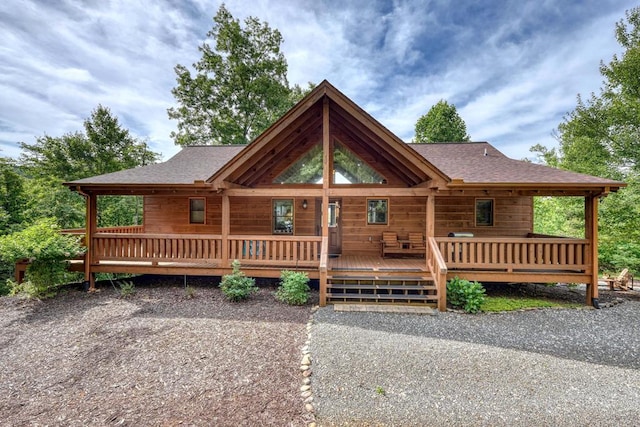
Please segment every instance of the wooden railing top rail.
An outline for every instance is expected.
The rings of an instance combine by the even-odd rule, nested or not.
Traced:
[[[278,235],[229,235],[227,239],[234,240],[250,240],[273,241],[301,241],[320,242],[322,238],[321,236],[306,236],[284,235],[286,236]]]
[[[116,233],[121,233],[132,234],[132,230],[137,230],[134,232],[138,233],[142,231],[144,226],[142,225],[132,225],[128,226],[101,227],[96,230],[97,233],[107,233],[111,234]],[[74,228],[72,229],[64,229],[60,230],[62,234],[85,234],[86,230],[85,228]]]
[[[436,242],[458,242],[465,243],[472,242],[505,243],[566,243],[589,243],[589,239],[582,239],[559,237],[530,237],[526,238],[512,237],[436,237]]]
[[[178,234],[156,233],[104,233],[98,232],[93,235],[94,238],[144,238],[151,239],[158,238],[181,239],[221,239],[221,235],[209,234]]]
[[[185,234],[163,233],[123,233],[101,232],[99,230],[92,237],[109,238],[177,238],[200,239],[221,239],[221,234],[197,234],[193,233]],[[228,236],[228,240],[249,240],[272,241],[312,242],[320,242],[322,238],[319,236],[292,236],[250,235],[232,235]]]

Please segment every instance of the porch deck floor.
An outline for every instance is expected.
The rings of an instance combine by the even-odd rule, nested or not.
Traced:
[[[424,258],[385,258],[373,256],[344,255],[339,257],[329,259],[328,269],[332,271],[346,271],[353,272],[357,271],[368,272],[412,272],[416,273],[421,272],[428,272],[426,262]]]

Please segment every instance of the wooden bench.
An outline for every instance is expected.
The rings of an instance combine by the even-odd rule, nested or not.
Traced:
[[[422,233],[409,233],[409,238],[405,240],[399,240],[396,232],[383,232],[381,243],[381,255],[383,258],[387,255],[396,255],[415,254],[424,255],[426,251],[426,245]]]

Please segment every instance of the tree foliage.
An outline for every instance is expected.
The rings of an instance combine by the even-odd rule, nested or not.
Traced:
[[[52,296],[55,292],[56,286],[66,283],[75,276],[67,271],[67,261],[83,253],[84,250],[79,243],[79,237],[61,234],[55,219],[40,219],[34,224],[22,230],[0,238],[0,257],[4,261],[12,264],[21,259],[30,259],[31,261],[26,271],[26,283],[13,285],[13,292],[24,292],[31,296],[40,298]]]
[[[466,142],[470,140],[470,136],[467,133],[466,125],[464,121],[457,112],[455,105],[451,104],[444,100],[441,100],[424,115],[419,118],[415,126],[415,142],[421,143],[444,142]]]
[[[617,40],[624,50],[620,56],[614,55],[608,65],[601,61],[600,70],[603,77],[603,85],[598,94],[593,93],[586,99],[578,95],[576,108],[567,114],[558,128],[557,136],[559,143],[558,149],[548,149],[539,145],[532,148],[543,162],[565,169],[613,179],[627,181],[628,187],[607,197],[600,205],[600,242],[602,267],[617,270],[627,267],[640,272],[640,248],[636,242],[640,241],[640,149],[640,62],[640,7],[626,11],[626,17],[617,23],[615,32]],[[583,215],[584,205],[575,203],[553,202],[538,199],[536,206],[537,225],[544,224],[550,228],[536,231],[556,234],[554,228],[566,228],[573,218]],[[558,217],[552,221],[548,220],[552,214]],[[553,204],[557,205],[555,211],[548,208]]]
[[[207,35],[213,45],[205,41],[199,49],[203,57],[193,65],[195,72],[193,76],[187,67],[179,64],[174,68],[177,75],[177,86],[171,91],[179,105],[168,110],[169,117],[178,121],[178,131],[171,134],[177,145],[246,144],[262,132],[301,98],[306,92],[297,85],[290,89],[286,76],[287,63],[280,49],[283,39],[280,32],[254,17],[248,17],[243,24],[229,12],[223,3],[213,19],[214,25]]]
[[[84,122],[85,133],[80,132],[68,133],[60,137],[52,137],[47,135],[37,138],[34,144],[21,143],[22,153],[20,159],[21,165],[33,177],[57,178],[68,181],[104,174],[156,162],[159,158],[158,154],[150,150],[146,142],[137,139],[130,135],[129,131],[123,128],[108,108],[99,105]]]

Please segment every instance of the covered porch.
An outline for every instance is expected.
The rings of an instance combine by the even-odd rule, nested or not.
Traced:
[[[91,238],[91,248],[83,259],[70,261],[73,270],[93,273],[172,274],[220,276],[231,272],[231,260],[239,260],[246,274],[255,277],[278,277],[283,269],[306,271],[311,279],[319,279],[320,303],[334,302],[382,302],[424,304],[446,309],[446,281],[454,277],[489,282],[546,282],[590,283],[594,275],[590,240],[533,235],[524,238],[490,237],[428,237],[425,257],[382,257],[378,255],[351,255],[329,256],[327,241],[319,236],[275,236],[219,235],[177,234],[168,235],[140,233],[137,227],[112,227],[107,229],[97,229]],[[403,295],[412,295],[416,285],[423,287],[425,298],[399,297]],[[66,230],[65,232],[79,234],[84,230]],[[335,289],[340,289],[341,298],[335,298]]]

